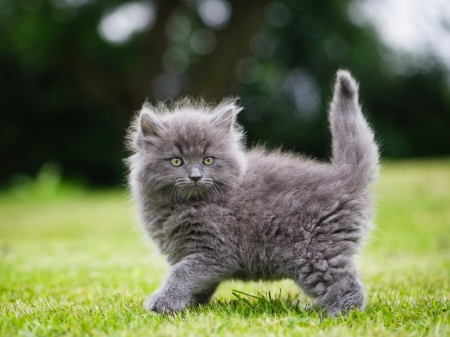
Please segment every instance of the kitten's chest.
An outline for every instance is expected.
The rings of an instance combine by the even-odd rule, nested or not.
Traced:
[[[214,207],[209,207],[205,205],[194,204],[194,205],[176,207],[166,211],[154,219],[152,228],[148,233],[156,243],[163,254],[168,255],[169,262],[175,263],[187,256],[192,254],[199,253],[203,254],[214,251],[216,247],[226,242],[217,220],[220,218],[220,212]]]

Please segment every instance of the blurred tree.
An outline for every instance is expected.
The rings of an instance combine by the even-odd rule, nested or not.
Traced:
[[[249,142],[259,140],[325,158],[328,151],[330,136],[327,130],[326,111],[331,92],[331,82],[337,69],[342,67],[350,69],[361,83],[361,98],[382,143],[385,157],[399,157],[450,154],[450,140],[444,128],[450,123],[450,96],[445,74],[439,66],[428,72],[399,76],[390,72],[383,58],[383,48],[372,30],[353,25],[346,14],[350,1],[300,0],[267,1],[207,0],[124,1],[76,0],[3,0],[0,4],[0,97],[2,108],[0,119],[0,183],[7,183],[12,175],[19,172],[34,175],[43,164],[51,160],[61,163],[67,177],[79,177],[93,184],[115,184],[123,181],[122,158],[126,157],[123,144],[124,131],[131,116],[147,98],[151,101],[189,94],[217,101],[226,95],[239,95],[245,109],[239,117],[248,132]]]

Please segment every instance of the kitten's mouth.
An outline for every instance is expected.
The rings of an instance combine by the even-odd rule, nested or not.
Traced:
[[[189,198],[192,196],[198,196],[203,194],[204,190],[204,186],[197,184],[191,183],[193,184],[185,185],[180,189],[185,197]]]
[[[205,187],[203,184],[193,183],[186,186],[184,186],[183,191],[184,197],[188,200],[195,200],[203,197],[205,193],[206,192]]]
[[[204,187],[204,184],[203,183],[195,182],[191,182],[193,183],[189,183],[189,184],[185,186],[188,188],[192,188],[196,189],[199,188]]]

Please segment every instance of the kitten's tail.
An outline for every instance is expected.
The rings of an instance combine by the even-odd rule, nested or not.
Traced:
[[[349,179],[349,183],[358,189],[367,187],[373,181],[377,178],[379,169],[379,155],[373,132],[369,126],[362,113],[358,101],[358,84],[347,70],[338,70],[333,97],[331,104],[329,116],[333,140],[332,145],[332,164]]]

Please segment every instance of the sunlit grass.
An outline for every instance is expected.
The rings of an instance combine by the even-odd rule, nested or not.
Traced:
[[[290,281],[259,283],[227,282],[220,287],[211,305],[187,310],[172,317],[147,313],[142,307],[145,297],[157,288],[167,271],[164,261],[149,245],[135,224],[132,207],[123,191],[91,192],[78,189],[60,188],[47,193],[44,186],[23,191],[9,191],[0,195],[0,336],[84,336],[98,335],[131,336],[281,336],[302,335],[318,336],[439,336],[450,335],[450,159],[430,161],[407,161],[384,165],[379,183],[374,187],[377,197],[378,209],[377,226],[358,261],[369,294],[366,312],[355,312],[337,319],[321,318],[318,313],[307,308],[312,302]]]

